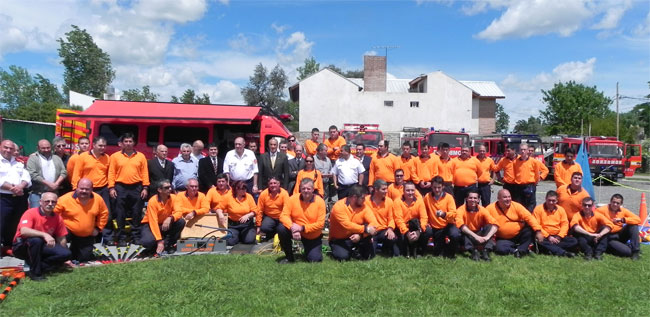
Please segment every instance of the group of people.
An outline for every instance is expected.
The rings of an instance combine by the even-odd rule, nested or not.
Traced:
[[[78,140],[79,152],[70,156],[53,148],[48,140],[39,140],[37,149],[24,164],[16,160],[15,144],[10,140],[2,140],[0,152],[1,237],[5,252],[10,245],[14,255],[28,261],[32,279],[42,279],[42,273],[69,259],[81,262],[93,260],[93,244],[100,241],[108,245],[126,246],[128,242],[140,244],[150,253],[172,253],[187,220],[215,212],[220,225],[231,230],[227,245],[255,243],[257,235],[270,240],[277,233],[287,263],[295,261],[291,240],[301,240],[307,262],[322,261],[322,232],[328,232],[332,255],[336,260],[370,259],[380,251],[389,256],[419,257],[428,253],[453,258],[462,250],[470,253],[471,259],[489,261],[491,252],[518,257],[526,256],[534,243],[543,252],[572,258],[579,248],[588,259],[600,259],[605,251],[637,259],[639,255],[638,230],[640,218],[622,207],[623,197],[615,194],[607,206],[595,209],[594,202],[581,186],[582,173],[570,150],[555,170],[557,191],[548,191],[544,203],[536,205],[536,184],[547,176],[549,170],[531,155],[533,150],[523,143],[518,150],[508,147],[505,157],[496,164],[480,146],[476,157],[465,144],[457,158],[450,158],[448,144],[439,144],[435,154],[425,142],[418,156],[412,154],[411,144],[403,143],[400,156],[390,154],[388,140],[380,141],[376,155],[368,156],[364,145],[358,144],[352,149],[340,135],[336,126],[330,126],[328,137],[321,142],[319,129],[314,129],[302,146],[293,135],[280,142],[274,138],[269,139],[266,153],[256,154],[257,143],[236,137],[233,148],[220,158],[217,145],[209,144],[205,155],[203,142],[183,143],[178,156],[170,159],[166,145],[155,146],[152,160],[135,150],[135,137],[127,132],[118,139],[121,150],[108,156],[104,137]],[[496,179],[504,183],[495,203],[491,203],[491,187]],[[66,146],[58,139],[53,142],[56,148]]]

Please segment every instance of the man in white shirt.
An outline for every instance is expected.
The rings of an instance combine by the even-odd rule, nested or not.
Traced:
[[[28,172],[22,163],[18,162],[13,155],[15,151],[15,143],[8,139],[6,139],[0,143],[0,230],[2,246],[2,253],[11,248],[14,235],[20,218],[27,208],[27,203],[26,188],[31,185],[31,179]]]
[[[228,151],[224,159],[223,171],[228,176],[230,183],[240,180],[246,182],[247,192],[251,194],[258,192],[257,182],[258,174],[258,166],[255,154],[251,151],[245,148],[245,140],[241,137],[237,137],[235,140],[235,149]]]
[[[41,194],[45,192],[57,192],[61,183],[67,178],[67,171],[60,157],[53,155],[51,145],[48,140],[43,139],[38,142],[38,150],[30,155],[25,168],[28,172],[32,181],[31,192],[29,195],[29,208],[39,207]]]
[[[350,154],[350,145],[345,145],[341,147],[341,152],[340,156],[336,161],[332,169],[333,181],[334,185],[337,190],[338,198],[340,200],[347,197],[349,189],[356,184],[363,185],[363,174],[365,170],[362,164],[359,160],[352,158]]]

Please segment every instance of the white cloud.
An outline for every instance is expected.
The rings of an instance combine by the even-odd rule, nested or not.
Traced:
[[[645,36],[650,35],[650,12],[648,12],[645,21],[641,23],[635,28],[634,33],[638,36]]]
[[[276,50],[276,54],[278,62],[285,70],[289,78],[295,78],[297,74],[295,70],[304,63],[305,59],[311,56],[311,49],[314,43],[307,40],[305,34],[302,32],[294,32],[287,38],[280,38]]]
[[[277,33],[282,33],[289,27],[286,25],[282,25],[276,24],[275,22],[271,24],[271,26],[276,32]]]
[[[230,1],[231,0],[219,0],[217,1],[223,5],[229,5]]]
[[[137,15],[154,20],[167,20],[179,23],[184,23],[197,20],[201,18],[207,9],[207,4],[205,0],[141,0],[133,6]]]
[[[376,56],[378,55],[377,51],[373,50],[369,51],[364,52],[362,56]]]
[[[592,26],[593,29],[604,29],[602,30],[612,29],[617,27],[621,19],[626,11],[631,8],[632,4],[632,0],[619,1],[621,0],[609,0],[611,1],[602,2],[600,7],[596,8],[605,12],[602,18],[599,22]]]

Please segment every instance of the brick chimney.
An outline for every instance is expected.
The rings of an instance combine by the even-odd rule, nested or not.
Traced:
[[[364,56],[364,91],[377,91],[386,92],[386,56]]]

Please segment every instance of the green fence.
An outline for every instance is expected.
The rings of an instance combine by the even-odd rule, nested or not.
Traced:
[[[18,146],[22,148],[21,155],[27,155],[35,151],[36,151],[38,141],[41,139],[46,139],[51,141],[55,134],[55,123],[49,123],[17,120],[1,118],[0,127],[0,140],[9,139],[18,144]]]

